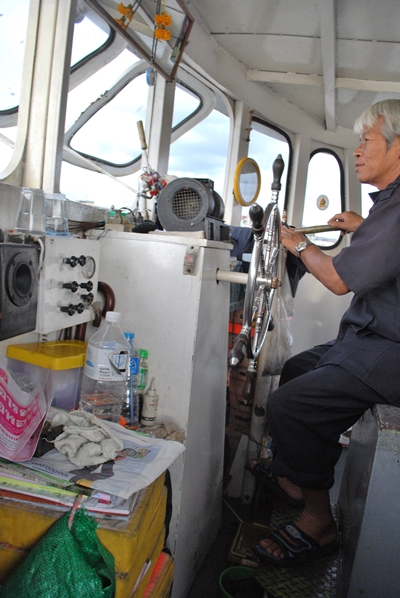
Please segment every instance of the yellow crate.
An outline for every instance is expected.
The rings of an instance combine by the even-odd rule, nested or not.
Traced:
[[[131,573],[123,579],[116,577],[116,594],[115,598],[142,598],[144,592],[148,583],[159,556],[165,544],[165,525],[162,530],[149,552],[148,552],[145,560],[140,570],[142,570],[145,563],[149,563],[149,567],[143,577],[140,581],[136,588],[135,588],[138,578]]]
[[[154,538],[157,538],[165,519],[166,489],[164,485],[164,475],[161,475],[155,482],[139,492],[138,498],[133,512],[127,521],[114,519],[95,519],[99,524],[97,534],[101,542],[114,555],[116,571],[128,573],[140,554],[141,546],[152,525],[160,527],[154,533]],[[0,502],[0,581],[8,577],[12,569],[23,560],[29,550],[33,548],[54,522],[60,518],[66,511],[56,510],[33,503],[18,502],[5,499]]]
[[[167,598],[170,594],[174,572],[174,558],[165,552],[161,552],[149,581],[143,594],[143,598]]]
[[[153,517],[147,529],[146,533],[141,535],[131,562],[129,568],[122,569],[115,566],[117,585],[117,598],[122,598],[129,597],[143,568],[148,561],[152,560],[152,567],[155,563],[152,559],[154,548],[160,541],[162,536],[162,544],[159,549],[160,552],[164,546],[165,538],[165,518],[167,494],[167,489],[164,487],[157,505],[153,509]],[[106,546],[115,557],[116,555],[116,550]],[[106,542],[102,542],[105,547]]]
[[[140,553],[141,544],[149,532],[150,527],[154,525],[154,521],[156,514],[161,521],[155,537],[156,539],[164,522],[166,509],[166,489],[164,486],[164,475],[161,475],[155,482],[139,493],[139,496],[134,511],[133,515],[128,522],[114,519],[106,520],[101,520],[97,533],[98,537],[104,546],[114,555],[115,561],[115,570],[121,572],[127,572],[131,570],[132,564],[136,562]]]

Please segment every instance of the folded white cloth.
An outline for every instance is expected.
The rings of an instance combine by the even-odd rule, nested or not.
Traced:
[[[62,453],[66,454],[69,460],[77,466],[82,467],[103,463],[109,460],[115,459],[118,451],[122,450],[123,444],[121,440],[115,436],[106,423],[93,415],[82,411],[73,411],[71,412],[62,412],[58,413],[53,417],[52,424],[53,428],[59,425],[64,425],[63,431],[54,441],[55,448]]]

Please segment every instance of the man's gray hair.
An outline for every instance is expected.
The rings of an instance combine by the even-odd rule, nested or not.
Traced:
[[[357,119],[354,125],[354,132],[360,136],[363,131],[364,127],[371,128],[375,125],[380,115],[384,117],[384,122],[381,128],[381,131],[387,142],[387,146],[390,147],[396,137],[400,136],[400,100],[392,99],[384,100],[374,104],[365,110]]]

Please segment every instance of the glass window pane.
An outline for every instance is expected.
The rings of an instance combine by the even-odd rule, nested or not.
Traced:
[[[20,94],[27,27],[30,0],[2,0],[1,4],[0,33],[0,56],[3,58],[0,61],[0,112],[6,110],[17,107],[20,101]]]
[[[128,189],[127,187],[122,185],[116,180],[104,174],[88,170],[63,161],[62,165],[60,185],[61,192],[69,199],[79,202],[91,204],[102,207],[108,212],[113,204],[117,208],[126,207],[133,209],[136,205],[136,193],[134,177],[124,177],[124,181],[127,185],[131,186],[133,190]]]
[[[332,216],[342,211],[341,171],[338,160],[334,155],[325,151],[318,151],[311,157],[308,168],[306,189],[302,225],[307,227],[321,225],[325,225]],[[340,239],[340,232],[328,232],[322,233],[307,235],[310,240],[319,245],[326,247],[334,245]]]
[[[281,181],[282,187],[279,196],[278,205],[282,216],[285,200],[286,186],[288,173],[290,150],[289,143],[283,135],[271,128],[260,123],[253,122],[250,137],[248,156],[256,161],[260,169],[261,177],[261,188],[256,203],[265,209],[271,200],[271,187],[273,180],[273,173],[272,168],[274,160],[281,154],[285,165]],[[241,225],[246,226],[250,226],[248,214],[250,207],[242,207]]]
[[[230,127],[230,121],[228,117],[217,110],[213,110],[208,117],[186,133],[171,145],[169,163],[168,174],[174,175],[178,177],[203,178],[211,179],[214,183],[214,188],[217,193],[223,194]]]
[[[125,71],[140,60],[128,50],[124,50],[121,54],[112,61],[83,82],[68,94],[68,98],[66,120],[66,130],[68,130],[84,110],[98,98],[114,85]]]
[[[145,73],[137,77],[127,85],[111,100],[106,104],[85,123],[74,136],[71,141],[71,147],[75,150],[107,162],[118,165],[130,163],[141,155],[140,141],[137,129],[137,121],[141,120],[145,123],[148,89]]]
[[[175,89],[174,108],[173,113],[172,128],[174,128],[180,123],[186,119],[198,109],[200,105],[200,98],[190,91],[184,87],[177,84]]]
[[[368,215],[369,211],[373,204],[371,199],[369,193],[377,191],[377,189],[375,186],[367,184],[361,184],[361,197],[362,209],[361,214],[365,219]]]
[[[106,42],[110,35],[110,27],[99,16],[97,20],[98,24],[93,23],[91,19],[86,16],[75,22],[74,28],[72,52],[71,57],[71,66],[73,66],[87,56],[94,52]]]
[[[9,127],[5,128],[0,128],[0,172],[2,172],[8,165],[11,159],[13,151],[16,138],[17,131],[17,127]]]

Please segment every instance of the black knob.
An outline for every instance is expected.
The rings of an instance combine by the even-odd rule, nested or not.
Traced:
[[[82,314],[85,308],[84,304],[83,303],[79,303],[75,308],[78,314]]]
[[[69,257],[71,258],[65,258],[63,259],[63,263],[69,264],[71,267],[75,267],[76,266],[78,262],[78,258],[74,256]]]
[[[93,302],[94,296],[92,293],[88,293],[87,295],[81,295],[81,298],[84,302],[91,303]]]
[[[62,288],[70,289],[73,293],[77,291],[79,287],[78,283],[75,281],[73,281],[69,283],[62,283]]]
[[[264,212],[262,208],[262,207],[257,204],[253,204],[250,208],[249,211],[249,215],[252,222],[252,227],[253,231],[258,231],[262,229]]]
[[[284,162],[280,153],[275,160],[273,164],[273,175],[274,179],[272,184],[271,186],[271,190],[280,191],[281,187],[281,183],[280,182],[284,168]]]
[[[86,256],[82,255],[78,258],[78,262],[80,266],[84,266],[86,263]]]
[[[60,311],[66,313],[70,316],[72,316],[75,314],[75,310],[76,310],[75,306],[71,304],[67,305],[69,306],[62,306],[60,307]]]
[[[85,283],[80,283],[80,287],[88,290],[86,291],[92,291],[93,287],[93,282],[91,281],[89,281]]]

